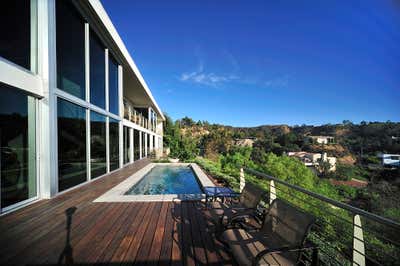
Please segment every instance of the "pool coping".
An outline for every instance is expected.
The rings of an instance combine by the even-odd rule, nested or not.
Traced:
[[[177,201],[200,200],[205,199],[205,194],[172,194],[150,195],[124,195],[129,189],[140,181],[151,169],[157,165],[189,166],[190,166],[197,177],[200,183],[203,188],[207,186],[215,186],[212,182],[208,177],[196,163],[150,163],[132,175],[97,198],[92,202],[141,202],[164,201]]]

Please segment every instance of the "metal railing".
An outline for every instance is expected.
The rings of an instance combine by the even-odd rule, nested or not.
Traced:
[[[315,243],[319,248],[319,259],[321,265],[356,265],[360,266],[369,265],[400,265],[400,241],[396,239],[400,236],[400,223],[363,210],[350,205],[319,194],[289,183],[280,179],[260,172],[253,169],[243,167],[240,170],[240,177],[245,173],[261,180],[267,187],[269,194],[269,203],[277,197],[282,198],[296,206],[300,209],[313,214],[316,218],[316,222],[309,236],[309,240]],[[311,255],[306,253],[304,264],[307,265],[307,258],[311,259]]]

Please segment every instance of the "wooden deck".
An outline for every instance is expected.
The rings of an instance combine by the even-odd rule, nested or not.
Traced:
[[[102,264],[119,265],[130,264],[145,265],[221,265],[231,264],[231,259],[222,249],[221,245],[212,235],[209,230],[211,223],[207,214],[200,202],[142,202],[120,203],[94,203],[93,200],[145,165],[148,161],[142,160],[117,172],[49,200],[43,200],[4,216],[0,217],[0,265],[16,264],[25,265],[83,264],[98,265]],[[71,225],[67,226],[70,219]]]

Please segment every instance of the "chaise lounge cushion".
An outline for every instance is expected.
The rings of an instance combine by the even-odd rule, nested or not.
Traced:
[[[262,234],[258,233],[251,233],[246,231],[242,229],[230,229],[225,231],[222,235],[222,239],[229,247],[238,265],[252,265],[253,260],[257,255],[260,252],[267,248],[271,249],[281,247],[285,243],[283,239],[280,239],[276,236],[266,236]],[[294,265],[295,261],[286,254],[284,253],[280,253],[278,254],[268,254],[263,257],[260,261],[259,265]]]

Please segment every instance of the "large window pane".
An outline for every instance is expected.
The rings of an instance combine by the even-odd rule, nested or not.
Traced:
[[[105,109],[105,48],[97,36],[93,31],[90,31],[90,102],[104,109]]]
[[[109,111],[115,114],[119,115],[118,84],[118,66],[117,62],[113,58],[111,54],[109,56]]]
[[[139,134],[140,132],[138,130],[134,129],[134,158],[135,160],[139,160],[140,158],[140,149]]]
[[[109,141],[110,149],[109,147],[110,153],[110,169],[111,171],[116,169],[119,168],[119,121],[111,118],[109,118]]]
[[[148,135],[146,132],[147,142],[147,154],[149,155],[151,151],[150,140],[151,137],[149,133]]]
[[[8,60],[25,68],[30,69],[31,37],[31,22],[30,24],[31,15],[30,17],[31,9],[29,0],[14,0],[12,1],[2,1],[0,11],[0,30],[1,34],[0,43],[0,56]]]
[[[56,1],[56,28],[57,60],[57,86],[58,88],[82,99],[85,99],[85,38],[84,21],[78,12],[70,1]]]
[[[58,173],[59,191],[61,191],[79,184],[85,182],[87,179],[86,143],[86,112],[84,108],[61,99],[58,99],[58,107],[57,111],[58,117],[58,166],[59,170]]]
[[[141,145],[142,149],[141,148],[142,153],[141,151],[141,157],[144,158],[145,156],[145,133],[143,132],[141,132],[141,139],[142,139],[141,143],[142,141]]]
[[[19,202],[36,196],[36,156],[35,141],[36,137],[35,128],[35,99],[21,91],[1,83],[0,85],[0,159],[1,207],[3,208]]]
[[[90,150],[91,160],[90,159],[91,165],[91,179],[95,178],[107,172],[106,149],[106,117],[95,112],[91,111],[90,116],[90,140],[91,146]]]
[[[129,163],[129,151],[130,147],[129,140],[129,128],[125,126],[123,128],[123,163],[125,164]]]

